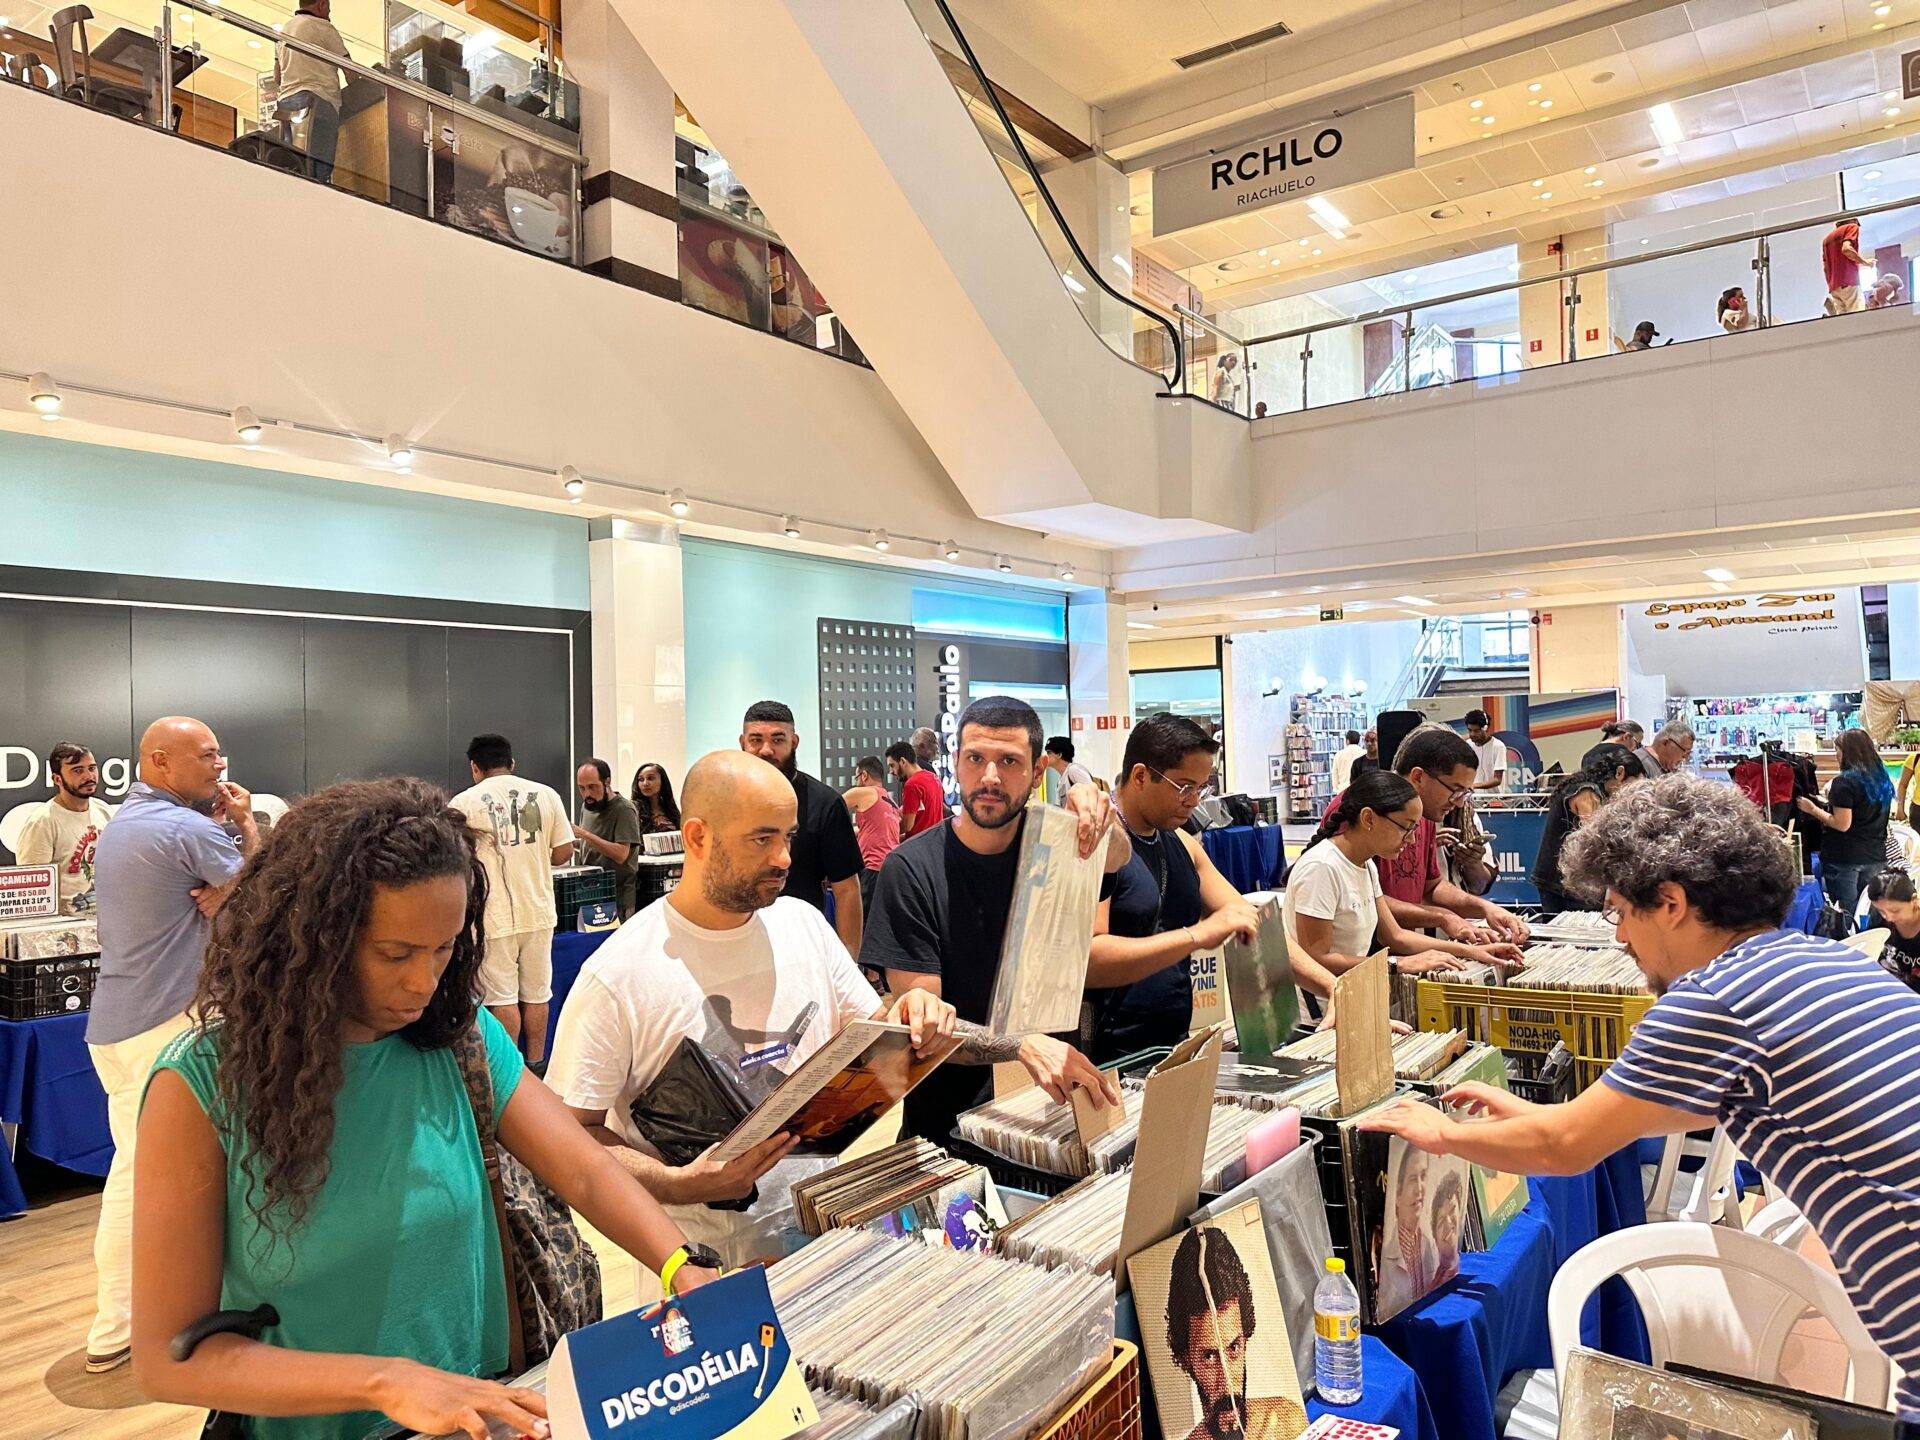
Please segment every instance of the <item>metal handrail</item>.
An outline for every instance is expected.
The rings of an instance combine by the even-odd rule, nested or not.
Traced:
[[[1556,284],[1590,275],[1718,248],[1766,239],[1798,230],[1830,225],[1842,218],[1859,218],[1920,205],[1920,195],[1878,205],[1853,207],[1790,224],[1753,230],[1643,254],[1604,261],[1527,279],[1510,281],[1416,302],[1406,302],[1354,316],[1259,336],[1242,342],[1247,347],[1316,334],[1447,305],[1544,284]]]
[[[1084,252],[1004,106],[995,87],[978,60],[966,36],[955,19],[946,0],[933,0],[998,118],[1070,249],[1095,285],[1113,299],[1164,327],[1173,344],[1173,376],[1161,375],[1167,394],[1178,393],[1176,383],[1184,384],[1185,358],[1183,339],[1173,321],[1113,288]]]
[[[392,73],[366,66],[352,59],[276,32],[270,27],[209,0],[166,0],[166,4],[208,15],[254,35],[275,46],[285,46],[334,65],[349,74],[356,75],[498,131],[503,131],[584,168],[586,158],[580,147],[570,148],[529,128],[524,128],[509,118]],[[170,73],[170,67],[163,67],[163,73]]]

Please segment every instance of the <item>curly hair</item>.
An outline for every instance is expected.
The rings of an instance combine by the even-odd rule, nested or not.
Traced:
[[[1729,785],[1682,774],[1672,774],[1624,789],[1567,841],[1561,859],[1564,882],[1571,892],[1597,895],[1610,889],[1638,910],[1654,905],[1664,882],[1677,884],[1706,925],[1729,930],[1779,926],[1789,909],[1800,881],[1789,850],[1756,807]]]
[[[264,1232],[285,1237],[300,1225],[327,1176],[336,1100],[343,1078],[342,1028],[354,999],[353,955],[378,886],[400,887],[452,875],[468,880],[467,910],[448,965],[424,1014],[399,1034],[420,1051],[448,1046],[474,1023],[487,883],[465,820],[440,789],[420,779],[336,783],[293,805],[240,874],[234,890],[215,918],[195,1003],[202,1024],[218,1032],[217,1086],[220,1129],[245,1135],[255,1169],[247,1205]]]

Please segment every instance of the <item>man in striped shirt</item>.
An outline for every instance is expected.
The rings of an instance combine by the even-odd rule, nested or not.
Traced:
[[[1565,1105],[1536,1106],[1494,1088],[1467,1084],[1447,1098],[1475,1105],[1488,1119],[1454,1120],[1428,1107],[1399,1107],[1364,1125],[1401,1135],[1420,1148],[1517,1173],[1574,1174],[1641,1136],[1686,1132],[1718,1121],[1747,1158],[1807,1216],[1874,1340],[1906,1374],[1895,1394],[1901,1416],[1920,1420],[1920,1066],[1920,997],[1856,950],[1779,928],[1799,881],[1789,854],[1755,807],[1728,786],[1677,774],[1630,788],[1588,822],[1563,853],[1563,873],[1577,892],[1605,893],[1608,913],[1658,998],[1600,1084]]]

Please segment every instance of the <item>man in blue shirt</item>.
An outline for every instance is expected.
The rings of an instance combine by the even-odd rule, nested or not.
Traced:
[[[1477,1106],[1489,1119],[1459,1121],[1428,1107],[1397,1107],[1362,1125],[1401,1135],[1420,1148],[1515,1173],[1574,1174],[1642,1136],[1685,1132],[1718,1123],[1774,1189],[1796,1203],[1819,1236],[1870,1334],[1905,1375],[1895,1394],[1901,1416],[1920,1420],[1920,1076],[1911,1059],[1920,1041],[1920,997],[1858,950],[1779,928],[1800,879],[1791,856],[1757,808],[1731,787],[1680,774],[1629,788],[1589,820],[1563,851],[1561,870],[1576,893],[1605,893],[1608,914],[1658,998],[1600,1083],[1565,1105],[1536,1106],[1493,1088],[1467,1084],[1446,1098]]]
[[[138,780],[95,848],[95,879],[101,962],[86,1033],[93,1062],[107,1095],[109,1124],[115,1148],[105,1188],[95,1242],[97,1278],[96,1316],[88,1338],[86,1369],[94,1374],[113,1369],[130,1358],[131,1224],[135,1134],[141,1095],[156,1055],[188,1022],[186,1012],[197,986],[211,922],[246,859],[260,842],[248,791],[221,779],[225,764],[216,736],[199,720],[168,716],[147,727],[140,744]]]

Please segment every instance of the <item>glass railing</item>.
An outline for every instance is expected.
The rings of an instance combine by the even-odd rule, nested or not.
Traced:
[[[107,0],[106,4],[62,10],[42,35],[22,25],[0,33],[0,69],[9,79],[386,205],[566,263],[579,262],[581,155],[576,132],[577,98],[553,70],[530,74],[526,88],[510,90],[516,72],[497,63],[480,99],[469,98],[471,75],[452,61],[465,51],[417,20],[426,13],[397,3],[387,6],[411,35],[401,52],[383,59],[378,47],[342,35],[345,52],[284,32],[296,22],[262,20],[201,0]],[[473,54],[500,57],[505,40],[482,38]],[[491,0],[511,17],[519,8]]]
[[[965,62],[974,77],[977,97],[966,107],[1040,239],[1046,257],[1091,330],[1114,354],[1159,376],[1168,393],[1209,396],[1209,390],[1189,383],[1191,370],[1182,323],[1128,294],[1130,263],[1118,263],[1119,283],[1090,258],[1064,215],[1039,166],[944,0],[933,0],[937,18],[929,11],[928,42]],[[1211,377],[1210,363],[1200,366]]]
[[[1836,257],[1840,214],[1611,260],[1249,338],[1244,345],[1252,403],[1276,415],[1656,348],[1911,304],[1915,256],[1920,256],[1920,201],[1907,199],[1845,212],[1860,222],[1860,234]]]

